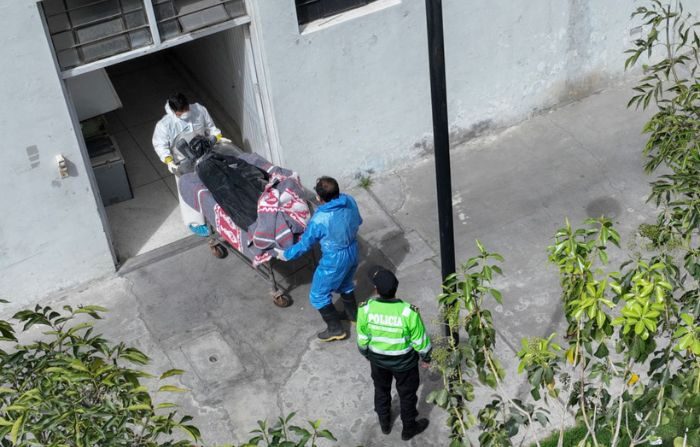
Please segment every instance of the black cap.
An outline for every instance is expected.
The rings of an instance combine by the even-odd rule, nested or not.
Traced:
[[[369,269],[368,274],[369,279],[376,288],[379,295],[384,297],[393,298],[395,295],[399,282],[395,275],[390,271],[378,265]]]

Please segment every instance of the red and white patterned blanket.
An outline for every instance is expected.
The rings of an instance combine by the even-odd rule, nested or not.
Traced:
[[[255,267],[271,259],[274,248],[286,248],[292,245],[304,231],[311,216],[311,212],[304,198],[304,191],[297,174],[285,169],[273,165],[255,154],[245,154],[240,158],[267,172],[269,176],[269,182],[258,201],[257,213],[258,217],[255,223],[250,226],[246,232],[239,228],[217,203],[214,207],[216,232],[235,249],[244,253],[249,250],[253,256],[252,262]]]

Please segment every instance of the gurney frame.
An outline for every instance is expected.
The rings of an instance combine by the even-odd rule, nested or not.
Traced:
[[[216,232],[216,230],[210,226],[209,244],[209,248],[213,256],[217,258],[222,259],[226,257],[228,252],[232,252],[269,284],[271,288],[270,292],[274,304],[279,307],[288,307],[294,302],[289,294],[291,289],[283,286],[278,283],[276,275],[274,271],[274,265],[280,261],[274,257],[267,262],[259,265],[257,267],[253,266],[253,260],[240,251],[233,247]],[[309,266],[314,270],[317,264],[316,246],[311,251],[304,256],[306,262],[300,263],[301,265],[284,278],[291,277]],[[311,201],[305,200],[313,215],[314,205]]]

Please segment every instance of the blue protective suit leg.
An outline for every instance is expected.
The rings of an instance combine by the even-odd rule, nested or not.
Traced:
[[[310,294],[310,302],[314,308],[319,309],[331,303],[333,292],[342,293],[348,293],[354,290],[354,277],[357,267],[357,244],[354,244],[347,248],[331,254],[323,256],[314,274]]]
[[[355,287],[354,277],[357,270],[357,264],[355,264],[348,272],[345,277],[342,281],[337,290],[340,294],[348,294],[354,291]]]
[[[319,265],[314,273],[309,296],[311,305],[316,309],[319,310],[332,303],[332,296],[333,288],[328,277],[329,273],[327,272]]]

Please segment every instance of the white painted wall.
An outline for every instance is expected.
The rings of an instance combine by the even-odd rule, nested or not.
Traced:
[[[197,80],[199,89],[204,90],[224,111],[231,123],[221,123],[222,129],[229,127],[237,129],[239,135],[230,135],[229,137],[240,143],[246,150],[257,153],[269,159],[270,155],[268,142],[264,129],[264,122],[257,92],[258,86],[254,70],[251,50],[248,43],[247,25],[244,25],[203,38],[175,48],[175,53]]]
[[[293,0],[256,0],[251,12],[262,42],[265,63],[283,155],[287,165],[299,171],[304,179],[312,179],[321,174],[348,177],[362,170],[381,170],[426,151],[426,139],[431,133],[429,83],[424,0],[381,0],[373,5],[394,4],[383,9],[309,33],[300,34]],[[462,140],[484,129],[511,124],[526,118],[535,111],[550,107],[601,88],[622,77],[624,73],[624,50],[630,46],[631,13],[642,2],[631,0],[537,0],[527,1],[497,0],[483,1],[443,0],[444,7],[449,113],[454,140]],[[684,1],[687,10],[697,9],[699,1]]]
[[[68,92],[73,104],[79,121],[86,120],[109,112],[120,108],[123,106],[105,69],[99,69],[66,79],[65,82]]]
[[[3,43],[0,47],[0,58],[3,62],[0,89],[3,105],[0,111],[0,128],[3,140],[0,168],[0,296],[17,304],[27,303],[48,292],[76,284],[115,271],[107,236],[104,232],[100,212],[74,130],[75,118],[70,115],[63,92],[63,86],[56,71],[51,50],[42,25],[36,3],[28,0],[0,1],[0,27]],[[61,180],[54,158],[61,152],[69,162],[70,177]]]

